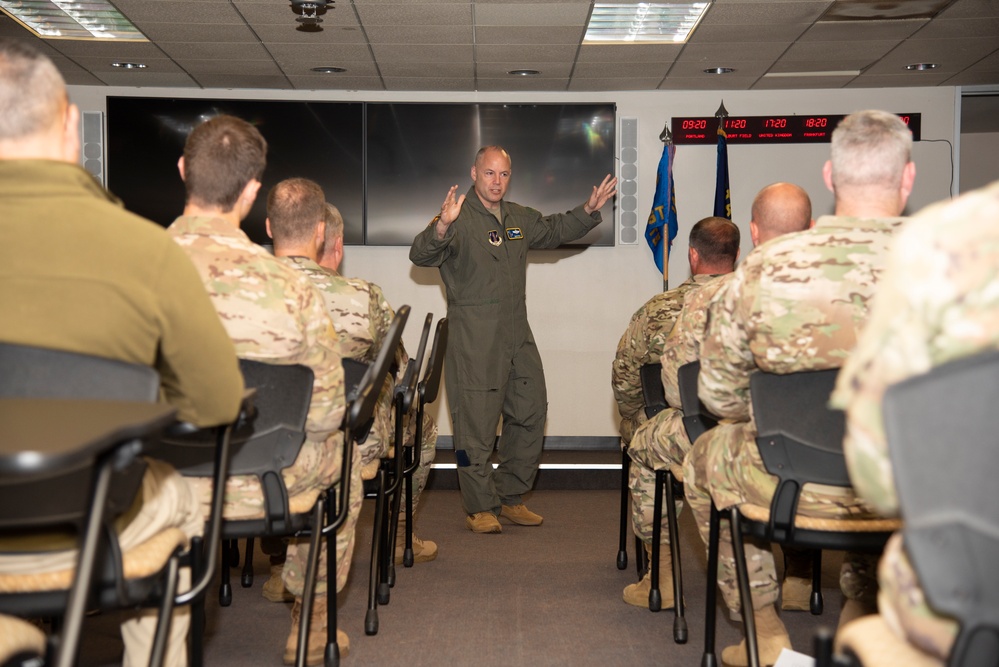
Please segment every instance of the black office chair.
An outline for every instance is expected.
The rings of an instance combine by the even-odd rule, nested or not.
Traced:
[[[150,551],[150,541],[129,553],[121,553],[112,526],[113,519],[128,510],[139,490],[146,465],[139,455],[156,453],[150,442],[136,442],[115,452],[107,502],[102,511],[94,511],[87,500],[95,485],[93,469],[77,469],[40,480],[5,479],[0,482],[0,505],[5,507],[0,527],[14,533],[24,529],[70,530],[77,535],[87,535],[87,525],[101,526],[94,576],[96,580],[86,603],[103,608],[132,608],[136,606],[159,606],[160,618],[149,664],[160,665],[165,653],[171,613],[175,605],[190,604],[199,599],[210,581],[210,570],[204,563],[213,561],[218,552],[213,547],[204,552],[201,538],[193,538],[186,553],[180,548],[186,539],[179,530],[163,531],[158,549]],[[83,354],[5,343],[0,345],[0,397],[79,398],[107,401],[155,402],[159,394],[159,375],[153,368]],[[0,610],[11,613],[40,615],[57,618],[68,613],[57,652],[60,664],[71,664],[75,652],[79,638],[82,608],[79,619],[68,587],[56,585],[56,580],[24,575],[17,593],[0,594]],[[231,423],[212,430],[209,473],[218,481],[226,476]],[[210,502],[211,510],[204,535],[209,539],[219,536],[222,494],[215,494]],[[184,566],[192,568],[192,588],[185,593],[176,594],[178,568]],[[136,551],[153,566],[138,567],[129,563]],[[192,660],[200,660],[200,646],[191,645]],[[132,571],[142,572],[141,576],[125,576]],[[176,425],[189,431],[194,427]]]
[[[843,519],[807,517],[797,514],[797,502],[803,486],[808,483],[852,487],[842,453],[844,414],[827,406],[839,369],[779,375],[757,371],[750,376],[751,401],[758,434],[756,440],[762,460],[768,472],[779,479],[769,508],[744,502],[725,511],[730,524],[749,663],[751,667],[760,667],[743,539],[748,536],[773,543],[806,549],[880,552],[891,534],[899,525],[898,521],[883,519]],[[714,645],[717,583],[709,576],[703,666],[716,665]],[[708,573],[717,572],[719,531],[721,512],[712,505],[709,532]],[[820,576],[820,567],[813,570],[813,578]]]
[[[414,555],[412,542],[413,528],[413,496],[412,481],[413,475],[421,463],[423,432],[423,421],[426,405],[436,400],[443,372],[444,354],[446,349],[448,333],[448,318],[443,318],[438,321],[430,354],[423,378],[417,385],[417,402],[415,435],[413,447],[407,453],[407,464],[404,472],[406,488],[406,509],[405,513],[406,527],[405,533],[406,539],[403,554],[403,567],[412,567],[414,563]],[[397,513],[395,520],[400,520]]]
[[[390,599],[390,589],[395,582],[394,559],[394,526],[399,512],[402,484],[405,468],[404,425],[405,417],[410,413],[416,393],[416,387],[433,317],[431,313],[425,319],[420,341],[415,354],[408,365],[404,376],[393,389],[394,439],[393,454],[382,459],[375,478],[365,481],[365,498],[375,500],[372,547],[369,575],[368,607],[365,620],[365,632],[368,636],[377,634],[379,624],[377,606],[388,604]]]
[[[630,471],[631,459],[626,446],[622,448],[619,544],[619,550],[617,556],[617,566],[620,571],[626,569],[628,560],[627,551],[627,537],[629,533],[630,519],[629,512],[631,500],[630,495]],[[647,420],[667,407],[666,401],[659,374],[661,367],[658,363],[643,364],[640,370],[640,383],[643,395],[644,411]],[[649,567],[648,556],[645,551],[641,539],[636,535],[634,541],[636,556],[636,569],[638,577],[643,577]]]
[[[996,667],[999,663],[999,583],[993,570],[999,559],[999,458],[996,451],[999,417],[999,351],[993,350],[944,364],[887,388],[883,405],[885,430],[903,523],[903,544],[931,608],[958,621],[960,628],[946,663],[949,667]],[[888,666],[885,657],[906,656],[910,664],[942,664],[898,637],[877,614],[844,625],[836,640],[842,651],[866,667]]]

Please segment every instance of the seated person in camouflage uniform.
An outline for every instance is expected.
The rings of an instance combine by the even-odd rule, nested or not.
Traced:
[[[669,468],[679,472],[690,445],[682,421],[682,413],[677,375],[679,367],[698,359],[706,321],[707,304],[733,273],[728,272],[688,294],[675,324],[664,342],[661,355],[662,377],[666,400],[669,407],[641,425],[635,433],[628,450],[632,460],[632,480],[643,480],[642,486],[632,485],[632,517],[635,533],[648,543],[652,536],[655,470]],[[753,201],[750,233],[754,247],[780,235],[805,230],[812,224],[810,199],[803,189],[790,183],[776,183],[763,188]],[[782,587],[782,609],[808,609],[808,599],[811,589],[811,562],[806,553],[791,553],[787,550],[784,581]],[[650,581],[647,573],[643,580],[624,589],[624,600],[631,604],[647,607]],[[661,573],[665,578],[665,584],[660,585],[665,599],[672,600],[671,570],[668,563],[669,549],[661,549]],[[668,532],[665,528],[661,532],[663,544],[668,544]],[[677,515],[682,507],[682,500],[676,500]]]
[[[267,228],[274,241],[275,255],[308,277],[321,293],[340,341],[342,356],[372,363],[395,315],[379,286],[360,279],[344,278],[335,271],[317,264],[321,254],[343,258],[343,219],[336,207],[327,203],[319,185],[307,179],[295,178],[282,181],[270,190],[267,205]],[[381,457],[388,456],[395,432],[392,399],[393,380],[387,379],[375,410],[374,424],[365,442],[359,445],[361,461],[369,473],[362,472],[362,478],[373,478]],[[423,429],[423,447],[420,466],[414,473],[414,510],[435,454],[437,427],[431,418],[425,415]],[[438,546],[432,541],[420,539],[413,535],[414,562],[427,562],[436,558]],[[398,379],[402,378],[410,359],[401,345],[397,355]],[[415,433],[415,424],[411,413],[404,424],[406,443],[412,443]],[[405,535],[399,534],[396,540],[396,561],[401,564]],[[401,532],[405,522],[399,522]]]
[[[266,159],[266,141],[252,125],[233,116],[219,115],[198,126],[189,134],[179,166],[188,196],[183,213],[167,230],[193,261],[235,347],[239,357],[268,363],[306,365],[314,372],[313,394],[306,424],[306,439],[294,464],[282,471],[292,512],[308,512],[322,491],[340,482],[343,439],[340,429],[345,412],[344,375],[337,338],[320,294],[306,278],[252,242],[239,226],[256,199]],[[307,540],[291,540],[284,575],[285,585],[296,596],[292,611],[292,627],[284,653],[286,664],[294,661],[308,548]],[[337,535],[337,591],[345,585],[353,548],[354,530],[361,503],[360,465],[355,451],[347,518]],[[234,519],[262,517],[262,492],[255,476],[231,476],[226,486],[224,516]],[[320,664],[326,644],[326,594],[327,590],[324,539],[308,648],[308,664]],[[343,654],[348,650],[347,635],[338,630],[337,642]],[[202,498],[207,498],[211,480],[199,480]]]
[[[0,215],[4,237],[0,251],[0,341],[92,355],[155,368],[159,372],[163,399],[177,408],[179,419],[207,427],[234,420],[244,389],[234,349],[191,262],[158,225],[130,213],[79,165],[79,109],[69,101],[64,80],[52,61],[20,41],[0,38]],[[148,459],[141,490],[131,511],[120,519],[118,543],[124,553],[171,532],[190,538],[203,532],[203,516],[193,489],[169,464]],[[73,568],[79,558],[74,539],[52,534],[22,545],[5,538],[0,546],[0,590],[9,590],[23,575],[48,575]],[[147,665],[157,623],[157,609],[122,614],[121,625],[124,653],[122,665]],[[183,667],[187,664],[186,637],[190,622],[190,606],[174,609],[164,666]],[[180,590],[189,587],[189,568],[181,569]]]
[[[685,493],[706,544],[711,500],[721,510],[746,501],[769,506],[776,485],[764,469],[755,443],[756,429],[750,412],[749,376],[755,369],[780,373],[839,368],[854,346],[884,266],[888,249],[915,178],[915,166],[910,160],[912,134],[896,115],[879,111],[861,111],[846,117],[832,134],[832,158],[823,169],[826,184],[834,194],[836,215],[819,217],[813,229],[775,239],[753,251],[709,304],[708,322],[701,348],[700,399],[724,421],[698,438],[686,457],[684,468]],[[746,543],[761,663],[773,664],[782,648],[792,645],[775,606],[777,585],[772,551]],[[808,486],[801,495],[797,512],[811,516],[877,516],[850,488]],[[840,584],[849,603],[843,612],[849,616],[874,599],[873,559],[850,554],[846,556]],[[739,602],[729,532],[722,531],[719,555],[719,585],[729,610],[737,611]],[[727,665],[748,665],[744,641],[723,651],[721,660]]]
[[[640,370],[644,364],[658,363],[666,340],[687,298],[719,276],[732,272],[739,253],[740,235],[738,227],[726,218],[708,217],[697,222],[690,230],[688,256],[691,276],[677,287],[654,296],[633,315],[619,342],[612,366],[612,386],[621,416],[620,429],[622,444],[639,464],[630,466],[629,484],[635,509],[650,507],[647,521],[639,514],[633,512],[633,530],[644,541],[646,550],[651,554],[652,527],[651,523],[655,481],[654,471],[631,451],[632,438],[636,428],[646,422],[640,376]],[[630,604],[647,607],[651,575],[647,572],[643,580],[624,589],[624,600]],[[668,550],[660,550],[660,572],[670,578],[670,556]],[[671,579],[662,586],[664,594],[663,605],[666,609],[673,605]],[[676,413],[680,411],[671,408],[663,412]],[[667,535],[664,516],[663,537]]]
[[[924,209],[907,224],[894,243],[869,322],[839,376],[832,403],[847,410],[847,430],[844,445],[849,471],[858,494],[887,516],[899,515],[899,503],[892,474],[892,459],[900,454],[887,448],[880,406],[886,387],[955,359],[999,347],[999,230],[999,182],[959,198]],[[928,608],[917,577],[907,557],[900,534],[890,540],[879,566],[879,613],[899,636],[941,662],[947,660],[957,632],[957,622]],[[960,441],[947,446],[961,448]]]

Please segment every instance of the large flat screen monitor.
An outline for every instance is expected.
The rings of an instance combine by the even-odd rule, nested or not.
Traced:
[[[257,201],[241,227],[255,243],[269,244],[265,228],[267,191],[282,179],[299,176],[312,179],[323,187],[327,200],[337,205],[345,220],[345,242],[363,244],[363,103],[159,98],[145,97],[107,97],[107,169],[108,189],[122,199],[128,209],[167,227],[183,211],[185,195],[177,167],[187,137],[192,128],[207,118],[223,113],[237,116],[254,124],[268,142],[267,164]]]
[[[268,158],[261,193],[243,228],[255,243],[269,244],[265,229],[267,191],[279,181],[297,175],[317,181],[344,216],[346,244],[409,245],[438,210],[450,186],[458,184],[460,195],[471,186],[470,171],[477,149],[484,145],[502,145],[511,153],[513,177],[506,198],[547,214],[564,212],[584,202],[604,176],[615,172],[615,106],[611,104],[434,104],[197,99],[111,96],[107,100],[107,188],[122,199],[128,209],[166,226],[182,213],[185,195],[177,167],[187,135],[199,122],[221,113],[236,115],[256,125],[268,142]],[[613,245],[615,239],[613,200],[602,209],[605,222],[572,245]]]
[[[615,105],[609,104],[472,104],[367,103],[366,108],[367,128],[366,243],[381,245],[409,245],[440,208],[450,186],[458,185],[458,195],[466,193],[471,184],[470,171],[476,151],[483,145],[501,145],[512,155],[512,178],[506,199],[539,210],[542,214],[561,213],[583,203],[606,174],[615,174]],[[613,200],[602,209],[604,222],[574,244],[595,245],[615,244]]]

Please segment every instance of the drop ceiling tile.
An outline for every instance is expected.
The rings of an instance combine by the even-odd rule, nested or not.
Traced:
[[[790,42],[796,39],[810,27],[808,23],[797,23],[784,24],[768,23],[751,25],[741,24],[723,24],[699,25],[688,40],[688,44],[708,44],[745,41],[750,35],[754,42],[776,41],[781,42]]]
[[[387,60],[438,62],[472,61],[473,47],[469,45],[372,45],[375,57],[378,61]]]
[[[801,37],[801,41],[834,41],[888,39],[903,39],[911,35],[924,26],[929,23],[929,19],[890,20],[861,21],[827,21],[814,23]]]
[[[240,60],[235,62],[223,60],[184,59],[176,61],[181,68],[197,78],[204,74],[224,74],[236,71],[241,75],[274,76],[280,76],[284,74],[276,63],[271,60]]]
[[[364,33],[356,26],[344,26],[326,25],[321,32],[303,32],[296,29],[295,24],[281,25],[274,24],[256,26],[252,29],[258,39],[266,44],[274,42],[288,43],[304,45],[318,44],[365,43]]]
[[[714,2],[702,20],[702,25],[717,25],[721,24],[740,25],[803,23],[810,23],[816,20],[826,9],[828,2],[756,2],[724,3]],[[753,36],[747,34],[747,39]]]
[[[737,62],[725,61],[721,62],[699,63],[678,61],[672,64],[669,70],[669,77],[694,77],[709,76],[720,79],[727,79],[736,75],[740,77],[755,77],[762,76],[772,65],[772,61],[761,61],[741,60]],[[721,66],[734,68],[734,72],[727,74],[706,74],[704,70],[713,67],[721,67]]]
[[[351,61],[372,61],[371,53],[367,45],[350,43],[336,44],[300,45],[281,43],[279,44],[269,44],[268,49],[275,60],[280,64],[285,67],[297,64],[305,64],[311,67],[329,63],[328,61],[342,60]]]
[[[417,91],[426,90],[428,85],[433,85],[433,90],[450,91],[472,91],[476,90],[474,79],[470,77],[434,79],[429,81],[423,78],[394,77],[385,79],[385,89],[392,91]]]
[[[315,75],[307,76],[288,76],[289,81],[296,90],[386,90],[385,86],[379,77],[339,77],[333,78],[326,75]]]
[[[153,73],[182,72],[181,68],[173,60],[166,58],[146,58],[141,61],[148,67],[141,69],[134,69],[128,70],[111,66],[115,59],[97,56],[78,56],[73,58],[74,62],[99,76],[103,79],[103,72],[125,72],[138,75]]]
[[[511,4],[504,2],[492,2],[488,3],[478,2],[475,6],[474,17],[476,26],[572,26],[585,25],[589,11],[589,5],[580,3],[533,3]]]
[[[471,25],[472,19],[472,4],[444,4],[379,4],[361,3],[355,5],[362,25],[454,26]]]
[[[506,27],[486,26],[475,28],[475,35],[476,43],[485,45],[496,44],[512,46],[526,44],[568,44],[579,45],[585,31],[582,27],[560,27],[556,26],[548,27]]]
[[[931,71],[932,72],[913,72],[901,74],[893,74],[882,75],[865,73],[853,80],[848,87],[854,88],[859,87],[869,88],[874,87],[912,87],[940,85],[953,75],[948,73]]]
[[[661,77],[630,77],[586,78],[574,76],[570,81],[568,90],[581,92],[590,91],[622,91],[655,89],[661,81]]]
[[[912,36],[914,40],[982,37],[995,39],[999,42],[999,17],[991,18],[982,17],[952,20],[937,19]]]
[[[145,23],[162,23],[214,25],[243,22],[243,17],[233,5],[227,2],[208,3],[199,1],[183,0],[158,0],[154,2],[138,0],[119,0],[116,4],[120,12],[138,26]]]
[[[762,77],[752,86],[752,90],[797,90],[823,88],[841,88],[847,85],[857,77],[853,76],[843,76],[833,77],[829,76],[817,77],[801,76],[803,77]]]
[[[516,61],[525,63],[525,67],[534,62],[570,62],[575,61],[576,47],[569,45],[537,45],[533,46],[520,46],[516,49],[500,46],[476,46],[476,62]]]
[[[263,45],[257,42],[219,44],[199,42],[159,42],[158,45],[167,56],[176,59],[188,58],[197,59],[223,58],[227,60],[256,60],[271,59],[270,55]]]
[[[989,70],[985,70],[973,69],[960,72],[945,80],[941,85],[956,86],[975,86],[984,85],[994,86],[999,84],[999,69]],[[999,131],[999,129],[993,129],[992,132]],[[999,114],[995,117],[999,119]]]
[[[725,76],[711,76],[704,75],[700,77],[668,77],[660,84],[659,89],[666,90],[745,90],[752,86],[758,79],[758,77],[729,75]]]
[[[304,63],[305,62],[294,62],[281,66],[281,72],[290,78],[296,76],[327,77],[333,79],[353,77],[376,77],[380,74],[378,68],[372,60],[350,60],[337,58]],[[339,67],[345,69],[345,72],[318,73],[311,71],[311,67]]]
[[[996,47],[996,40],[991,38],[969,38],[967,39],[913,40],[902,43],[869,70],[871,74],[893,75],[901,72],[907,64],[929,62],[940,64],[940,72],[956,73],[995,51]]]
[[[573,70],[573,78],[638,78],[655,79],[656,85],[667,73],[670,63],[663,63],[658,65],[649,63],[585,63],[579,62]]]
[[[125,71],[115,72],[100,72],[95,74],[105,85],[114,86],[165,87],[178,87],[183,88],[198,87],[199,83],[183,72],[155,72],[141,71],[141,77],[130,76],[133,72]]]
[[[500,92],[504,91],[517,92],[541,91],[562,92],[566,91],[568,87],[568,79],[554,79],[534,78],[530,79],[511,77],[501,78],[477,78],[476,85],[478,91]]]
[[[578,62],[637,62],[666,63],[675,61],[682,51],[683,46],[670,44],[671,45],[637,45],[633,46],[617,45],[584,45],[579,49]]]
[[[410,62],[406,61],[387,61],[380,64],[381,75],[385,78],[411,78],[434,79],[463,78],[472,78],[476,72],[473,64],[468,62],[434,63]]]
[[[554,78],[567,80],[572,69],[572,62],[548,62],[537,65],[533,63],[525,64],[519,60],[505,62],[479,62],[476,66],[476,73],[478,77],[495,78],[504,78],[509,71],[523,69],[536,69],[541,73],[537,76],[521,78],[540,79],[550,79]]]
[[[187,42],[214,42],[218,43],[231,42],[246,42],[257,41],[256,35],[244,23],[220,24],[147,23],[142,26],[143,33],[150,39],[154,41]]]
[[[423,26],[418,30],[414,30],[410,27],[393,25],[394,26],[369,26],[365,28],[369,40],[374,44],[473,44],[473,29],[469,26]]]
[[[854,41],[840,41],[822,42],[816,41],[793,43],[781,57],[782,61],[837,59],[845,58],[858,59],[864,59],[869,64],[883,57],[899,44],[899,40],[887,40],[865,41],[858,40]]]
[[[732,42],[724,44],[688,44],[682,51],[677,60],[681,62],[710,62],[712,66],[717,65],[734,66],[730,63],[735,63],[745,60],[767,60],[771,62],[779,57],[788,47],[790,43],[778,42]]]
[[[285,76],[269,76],[221,74],[203,74],[196,77],[197,82],[204,88],[235,89],[293,89],[291,84]]]
[[[769,73],[810,72],[853,71],[862,71],[871,64],[871,60],[864,58],[838,58],[833,60],[811,61],[794,61],[780,60],[769,69]]]

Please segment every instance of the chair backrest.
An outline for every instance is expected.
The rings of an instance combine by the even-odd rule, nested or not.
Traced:
[[[962,624],[948,666],[999,665],[999,581],[994,568],[999,559],[999,368],[999,351],[991,351],[941,365],[926,373],[887,388],[883,406],[885,429],[902,515],[904,544],[931,607],[958,620]]]
[[[345,425],[352,431],[362,428],[372,419],[374,409],[380,392],[395,356],[410,310],[409,305],[402,305],[396,312],[384,341],[379,349],[374,362],[367,368],[361,381],[355,389],[347,395],[347,413],[345,417]]]
[[[640,381],[646,418],[650,419],[667,407],[661,376],[662,367],[659,362],[644,364],[640,369]]]
[[[82,399],[147,402],[155,402],[159,392],[159,375],[153,368],[90,355],[0,342],[0,397]],[[86,519],[92,468],[86,467],[43,479],[5,479],[0,482],[0,503],[5,525],[35,526],[39,528],[67,525],[79,530]],[[108,516],[114,516],[127,510],[140,487],[145,465],[141,459],[134,459],[115,472],[106,506]]]
[[[89,355],[8,343],[0,343],[0,396],[44,398],[79,398],[144,402],[157,401],[159,390],[159,375],[152,367]]]
[[[408,413],[412,406],[415,396],[420,373],[432,323],[433,313],[428,313],[423,326],[419,343],[416,349],[415,357],[411,358],[403,379],[396,387],[397,400],[401,401],[399,407],[402,414]]]
[[[704,432],[717,425],[718,421],[716,417],[709,412],[698,396],[698,378],[700,370],[700,361],[695,361],[682,365],[678,370],[678,385],[683,415],[682,420],[689,442],[693,443]]]
[[[842,448],[845,425],[844,412],[829,408],[828,402],[838,374],[838,368],[818,371],[805,371],[781,375],[757,371],[750,376],[750,393],[757,430],[756,443],[767,471],[779,478],[770,513],[771,526],[777,540],[784,539],[793,529],[798,497],[802,486],[807,482],[846,487],[852,486],[847,470]]]
[[[419,399],[422,405],[435,401],[438,394],[443,371],[443,365],[448,336],[448,318],[443,318],[438,321],[430,354],[424,375],[418,386]]]

